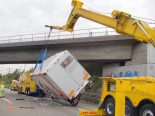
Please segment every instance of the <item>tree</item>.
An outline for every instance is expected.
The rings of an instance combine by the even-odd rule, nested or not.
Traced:
[[[102,81],[97,77],[101,77],[102,75],[102,63],[88,63],[86,64],[82,64],[86,70],[90,73],[91,77],[94,81],[94,83],[91,89],[92,91],[96,91],[98,89],[102,87]]]
[[[5,75],[1,76],[3,75],[0,75],[0,81],[6,82],[5,83],[5,87],[9,87],[11,83],[12,80],[19,80],[19,78],[21,74],[22,73],[18,70],[15,70],[13,73],[9,73]]]

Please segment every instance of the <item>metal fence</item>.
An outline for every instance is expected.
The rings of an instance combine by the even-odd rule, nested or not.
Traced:
[[[84,29],[76,30],[71,33],[69,32],[60,31],[56,31],[51,33],[49,39],[48,37],[49,33],[43,33],[27,34],[22,35],[6,36],[0,37],[0,44],[11,43],[16,43],[27,42],[40,41],[51,40],[66,39],[70,39],[81,38],[90,37],[105,36],[114,35],[118,35],[118,33],[113,29],[106,27],[100,27],[102,28],[98,28]],[[149,26],[154,27],[155,27],[155,24],[152,24]]]
[[[101,92],[86,92],[82,95],[81,99],[85,101],[93,102],[98,103],[100,99],[101,95]]]
[[[106,36],[111,35],[115,35],[119,34],[117,33],[112,29],[106,27],[103,27],[99,28],[95,28],[87,29],[75,30],[75,31],[71,33],[62,31],[53,32],[51,33],[49,39],[48,36],[49,33],[43,33],[27,34],[22,35],[6,36],[0,37],[0,44],[11,43],[16,43],[36,41],[54,40],[63,39],[69,39],[82,38],[89,37]]]

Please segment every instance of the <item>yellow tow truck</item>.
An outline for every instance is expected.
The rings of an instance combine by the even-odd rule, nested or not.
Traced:
[[[43,93],[45,92],[41,90],[34,80],[32,80],[30,73],[31,72],[26,72],[22,74],[21,73],[19,80],[19,86],[18,93],[21,94],[31,95],[35,95],[43,97],[47,94]]]
[[[80,110],[79,115],[82,116],[155,116],[155,78],[153,77],[143,77],[121,78],[114,78],[110,77],[108,78],[102,77],[104,78],[101,78],[103,82],[102,93],[100,101],[99,106],[96,110]],[[123,35],[131,36],[132,37],[136,40],[142,42],[152,44],[155,48],[155,29],[150,27],[147,23],[141,20],[134,18],[129,14],[121,11],[115,10],[113,11],[111,16],[109,16],[96,12],[82,8],[83,4],[84,3],[79,0],[72,0],[72,4],[73,8],[69,17],[65,25],[63,26],[50,26],[46,25],[46,27],[50,27],[51,30],[54,29],[67,31],[72,32],[77,21],[80,17],[82,17],[95,22],[109,27],[114,29],[119,33]]]
[[[12,80],[11,83],[11,90],[16,91],[18,91],[19,85],[19,81],[15,80]]]
[[[31,95],[29,94],[34,93],[36,92],[36,83],[31,79],[30,74],[31,73],[27,72],[22,74],[21,73],[19,80],[19,86],[18,93],[23,93],[27,95]]]

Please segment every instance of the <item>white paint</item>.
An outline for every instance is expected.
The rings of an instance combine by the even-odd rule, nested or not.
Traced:
[[[5,98],[1,98],[4,100],[9,103],[11,102],[11,101]]]

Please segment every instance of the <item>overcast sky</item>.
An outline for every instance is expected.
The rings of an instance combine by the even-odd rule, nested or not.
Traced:
[[[0,36],[30,33],[33,33],[44,32],[48,30],[44,27],[45,24],[54,25],[64,25],[70,13],[72,7],[71,6],[71,0],[0,0]],[[83,0],[84,4],[88,7],[94,10],[105,13],[110,13],[115,9],[124,11],[129,13],[135,16],[144,17],[152,19],[155,19],[155,0]],[[101,26],[91,22],[84,19],[80,19],[76,25],[76,29],[82,28],[101,27]]]
[[[49,30],[44,27],[45,24],[52,25],[64,25],[69,15],[72,8],[71,5],[71,0],[0,0],[0,36],[14,35],[18,34],[39,33],[46,32]],[[90,8],[96,11],[106,13],[110,13],[114,10],[121,10],[129,13],[135,16],[148,18],[153,19],[155,19],[155,0],[83,0],[84,4],[85,4],[85,8]],[[88,21],[84,19],[80,19],[77,24],[76,23],[75,29],[88,28],[101,27],[101,25],[99,25],[90,21]],[[22,68],[25,66],[23,65],[17,65],[11,66],[13,65],[5,65],[8,67],[15,67]],[[31,66],[26,66],[29,67],[33,67]]]

